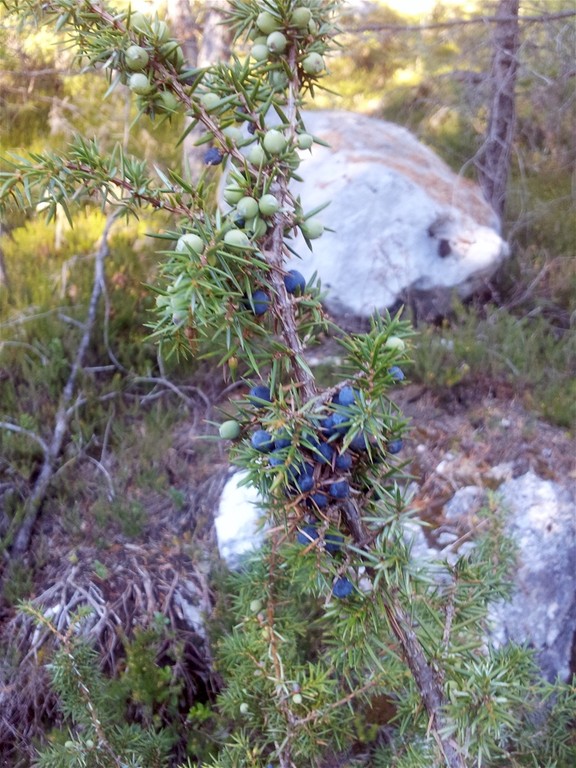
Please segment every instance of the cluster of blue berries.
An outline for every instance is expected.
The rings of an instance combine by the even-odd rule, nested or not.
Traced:
[[[350,477],[355,465],[368,450],[375,452],[377,447],[370,443],[364,433],[356,434],[345,448],[342,442],[349,431],[353,406],[359,401],[360,392],[351,386],[347,385],[340,389],[333,399],[331,412],[316,421],[311,428],[302,430],[297,439],[298,445],[295,457],[293,449],[294,437],[285,428],[274,435],[261,427],[254,431],[251,437],[251,446],[259,452],[266,455],[268,467],[285,467],[287,481],[285,491],[287,496],[301,496],[309,511],[310,519],[299,529],[298,542],[307,545],[318,540],[321,535],[318,520],[331,505],[336,505],[349,498],[352,493]],[[266,408],[273,400],[271,390],[263,384],[251,388],[248,398],[251,405],[258,409]],[[341,550],[344,539],[340,534],[326,533],[320,543],[326,552],[333,555]],[[353,592],[353,584],[345,577],[339,577],[333,585],[333,594],[340,598],[346,597]],[[387,442],[387,454],[396,454],[402,449],[402,440],[398,438]],[[396,373],[391,370],[393,377],[399,380],[402,371],[398,368]],[[379,460],[375,453],[373,460]]]
[[[245,306],[253,312],[255,316],[260,317],[266,313],[270,306],[270,296],[266,291],[259,289],[252,292],[251,300],[245,299]],[[302,295],[306,289],[306,281],[303,275],[296,270],[290,270],[284,277],[284,283],[287,293],[293,295]]]

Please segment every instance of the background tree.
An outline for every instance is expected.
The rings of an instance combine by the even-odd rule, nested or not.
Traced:
[[[478,169],[479,181],[486,198],[502,219],[504,212],[511,158],[516,126],[516,84],[519,61],[520,36],[519,15],[519,0],[502,0],[498,3],[493,40],[493,55],[491,73],[492,95],[491,95],[486,139],[475,162]]]

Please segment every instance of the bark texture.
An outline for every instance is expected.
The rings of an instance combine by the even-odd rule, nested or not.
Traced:
[[[493,53],[491,73],[492,91],[486,140],[476,160],[480,184],[486,199],[492,206],[501,219],[504,213],[511,154],[516,124],[515,89],[518,67],[518,54],[520,43],[519,16],[519,0],[500,0],[497,7],[495,29],[493,37]]]
[[[221,61],[227,61],[230,55],[231,29],[223,23],[225,11],[228,6],[227,0],[212,0],[204,5],[192,0],[171,0],[168,6],[168,17],[174,37],[178,40],[183,49],[189,67],[206,67]],[[187,135],[183,143],[183,170],[186,177],[193,181],[198,178],[202,169],[202,164],[206,146],[198,148],[195,144],[205,130],[202,126],[198,126]]]

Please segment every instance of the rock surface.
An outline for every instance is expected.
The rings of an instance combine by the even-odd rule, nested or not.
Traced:
[[[507,532],[518,547],[518,567],[515,573],[515,590],[509,602],[493,606],[492,615],[494,626],[492,638],[495,643],[502,644],[508,641],[527,642],[536,649],[539,664],[546,677],[552,681],[558,676],[564,680],[569,680],[572,649],[576,636],[576,493],[528,472],[521,477],[508,480],[499,489],[504,508],[508,511]]]
[[[294,192],[300,195],[304,210],[309,211],[327,202],[329,206],[317,216],[332,230],[313,242],[313,253],[299,236],[292,244],[302,258],[293,260],[289,267],[297,267],[308,277],[316,270],[327,292],[326,307],[339,318],[354,317],[364,318],[402,302],[411,303],[422,318],[442,315],[449,309],[452,291],[464,298],[480,287],[508,254],[508,247],[498,233],[499,221],[476,185],[452,172],[440,158],[405,129],[378,119],[342,111],[306,112],[304,119],[307,131],[329,143],[330,148],[315,144],[312,151],[301,152],[302,161],[298,171],[305,183],[294,183]]]
[[[576,473],[573,466],[574,442],[544,424],[537,424],[519,408],[508,405],[505,420],[495,404],[482,403],[483,424],[475,416],[473,429],[468,418],[454,411],[445,425],[430,408],[430,403],[422,403],[430,413],[430,427],[422,421],[407,440],[406,453],[415,455],[409,470],[416,479],[412,504],[432,526],[430,530],[415,526],[407,528],[406,534],[411,540],[414,558],[454,561],[475,546],[473,540],[478,510],[491,500],[489,494],[495,492],[499,507],[506,518],[506,531],[518,548],[512,595],[507,602],[493,604],[490,611],[491,641],[495,646],[511,641],[528,644],[533,647],[544,676],[549,680],[569,678],[576,648]],[[234,475],[228,482],[217,520],[218,538],[226,538],[220,555],[232,567],[236,567],[244,555],[262,542],[257,496],[251,494],[246,504],[238,493],[238,475]],[[533,443],[528,439],[527,422],[534,433]],[[234,529],[244,529],[235,539]],[[520,443],[517,431],[525,435]]]
[[[259,505],[259,495],[254,487],[241,484],[246,475],[242,472],[236,472],[227,480],[221,495],[214,523],[220,556],[231,569],[239,567],[244,557],[262,545],[264,533],[260,529],[260,524],[262,517],[262,511]]]

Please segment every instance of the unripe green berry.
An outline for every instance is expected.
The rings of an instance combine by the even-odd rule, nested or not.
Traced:
[[[385,343],[385,347],[390,349],[394,349],[400,351],[404,351],[406,346],[404,341],[400,337],[394,336],[390,336]]]
[[[245,229],[252,233],[253,238],[259,238],[266,234],[267,228],[267,224],[259,217],[257,216],[247,221],[245,225]]]
[[[184,55],[182,50],[176,41],[170,40],[167,42],[162,44],[159,51],[162,57],[174,65],[176,69],[180,69],[184,63]]]
[[[295,8],[292,12],[290,19],[291,25],[296,27],[300,29],[307,27],[311,19],[312,14],[309,8],[300,6]]]
[[[163,91],[158,94],[157,100],[157,104],[159,108],[163,111],[169,112],[173,112],[177,111],[180,105],[179,101],[173,93],[169,91]]]
[[[283,70],[275,70],[270,73],[270,82],[273,87],[277,90],[283,90],[287,87],[288,83],[288,77]]]
[[[130,76],[128,83],[130,89],[135,93],[139,95],[147,95],[153,90],[153,86],[146,75],[142,73],[135,73]]]
[[[296,693],[292,695],[292,700],[294,704],[298,705],[302,704],[303,699],[302,698],[301,694],[297,693]]]
[[[143,70],[147,65],[149,61],[149,56],[147,52],[143,47],[136,45],[132,45],[125,51],[125,62],[127,68],[134,72]]]
[[[262,604],[263,605],[261,600],[256,599],[251,601],[250,606],[250,611],[254,613],[258,613],[262,608]]]
[[[297,136],[297,146],[301,149],[311,149],[314,140],[312,135],[307,133],[302,133]]]
[[[270,52],[267,46],[268,45],[258,44],[253,46],[251,50],[251,57],[257,61],[265,61],[268,57]]]
[[[271,129],[264,134],[263,145],[265,150],[271,154],[279,154],[283,152],[287,145],[287,141],[284,135],[279,131],[275,129]]]
[[[259,145],[254,145],[256,146],[252,147],[248,154],[248,158],[249,162],[256,166],[262,165],[266,160],[266,154],[263,148]]]
[[[268,48],[272,53],[279,54],[283,52],[286,48],[287,44],[287,40],[284,34],[279,31],[275,31],[268,35],[266,44]]]
[[[286,156],[284,160],[288,167],[295,171],[299,167],[300,163],[300,158],[297,153],[293,151]]]
[[[129,21],[129,25],[130,29],[134,30],[140,33],[147,33],[150,29],[150,22],[148,18],[142,12],[137,11],[130,14]]]
[[[220,103],[220,97],[216,94],[212,92],[206,92],[200,97],[200,101],[204,108],[209,112],[215,109]]]
[[[312,218],[303,222],[300,226],[301,230],[303,234],[306,238],[311,240],[319,238],[323,234],[324,228],[322,223],[318,219]]]
[[[219,434],[222,439],[232,440],[237,439],[240,435],[241,431],[240,424],[235,420],[227,420],[220,425],[219,430]]]
[[[311,35],[317,35],[318,31],[319,31],[319,27],[317,23],[314,19],[311,19],[308,24],[308,30]]]
[[[258,205],[260,212],[264,215],[272,215],[276,213],[279,209],[280,205],[276,197],[272,194],[265,194],[259,199]]]
[[[256,20],[256,25],[263,33],[268,34],[272,32],[281,28],[281,24],[271,13],[267,11],[262,11],[258,16]]]
[[[250,242],[248,236],[242,231],[238,229],[232,229],[227,232],[224,236],[224,242],[228,245],[233,247],[242,248],[246,248],[250,246]]]
[[[197,235],[193,233],[186,233],[178,239],[175,250],[179,253],[189,253],[191,251],[199,255],[203,252],[205,245],[203,240]]]
[[[228,139],[235,145],[243,139],[243,135],[242,130],[234,126],[229,126],[225,128],[224,127],[223,132],[224,136]]]
[[[245,219],[250,219],[257,216],[259,209],[258,202],[254,197],[246,196],[240,199],[237,204],[237,211],[239,215]]]
[[[95,745],[93,740],[89,739],[87,739],[85,743],[86,748],[90,750],[93,749]]]
[[[244,191],[240,188],[236,186],[228,186],[224,189],[223,196],[224,200],[230,205],[235,205],[244,195]]]
[[[240,704],[240,708],[239,708],[241,715],[245,715],[249,714],[249,705],[244,702]]]
[[[161,44],[167,42],[170,38],[170,32],[167,24],[163,21],[156,21],[151,24],[152,33],[158,43]]]
[[[311,52],[305,57],[302,63],[302,67],[304,72],[309,75],[319,75],[325,68],[325,64],[321,55],[315,52]]]

